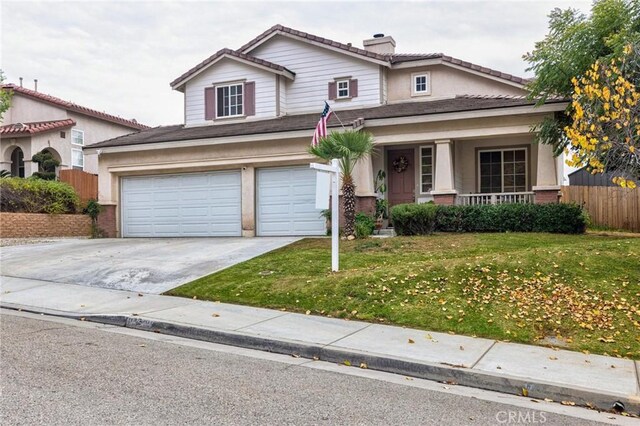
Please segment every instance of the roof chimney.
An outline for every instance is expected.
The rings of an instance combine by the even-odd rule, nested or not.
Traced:
[[[23,87],[23,77],[19,77],[19,86],[22,87]]]
[[[34,79],[34,89],[37,93],[38,89],[38,80],[36,79]]]
[[[386,36],[382,33],[378,33],[374,34],[372,39],[368,39],[363,41],[363,45],[365,50],[375,53],[380,54],[391,54],[395,53],[395,49],[396,43],[392,36]]]

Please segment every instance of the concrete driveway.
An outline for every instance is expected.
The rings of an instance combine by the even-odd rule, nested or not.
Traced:
[[[158,294],[193,280],[289,244],[299,239],[292,237],[261,237],[257,238],[196,238],[120,239],[62,239],[33,244],[9,246],[0,248],[0,273],[4,276],[133,291]]]

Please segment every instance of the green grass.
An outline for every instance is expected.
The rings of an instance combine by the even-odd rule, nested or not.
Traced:
[[[625,236],[533,234],[440,234],[424,237],[399,237],[388,239],[370,239],[341,242],[341,272],[330,273],[330,239],[307,239],[184,285],[169,292],[173,295],[256,306],[342,318],[346,318],[534,344],[547,344],[549,338],[570,349],[640,359],[640,238]]]

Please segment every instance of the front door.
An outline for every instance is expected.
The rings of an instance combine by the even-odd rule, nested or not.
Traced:
[[[396,150],[387,150],[387,157],[388,197],[390,206],[406,203],[411,203],[415,202],[415,180],[414,149],[400,149]]]

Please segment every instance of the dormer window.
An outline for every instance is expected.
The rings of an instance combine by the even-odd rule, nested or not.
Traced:
[[[216,86],[216,97],[217,101],[216,116],[219,117],[226,117],[243,116],[243,84],[230,84],[232,85]]]
[[[337,83],[337,99],[340,99],[349,98],[350,96],[349,80],[338,80]]]
[[[413,73],[412,76],[412,96],[430,95],[431,91],[430,82],[430,73]]]

